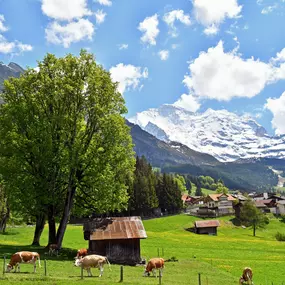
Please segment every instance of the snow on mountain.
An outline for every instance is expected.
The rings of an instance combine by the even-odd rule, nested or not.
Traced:
[[[183,144],[194,150],[212,155],[219,160],[227,162],[242,158],[266,157],[275,158],[285,158],[285,136],[272,137],[267,134],[265,129],[249,116],[239,116],[226,110],[215,110],[209,109],[203,113],[193,113],[182,108],[170,104],[166,104],[156,109],[151,109],[144,111],[129,119],[129,121],[140,126],[141,128],[155,136],[159,139],[165,141],[175,141]]]

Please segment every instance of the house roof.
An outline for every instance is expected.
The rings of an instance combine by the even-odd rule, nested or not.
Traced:
[[[208,196],[214,201],[219,201],[219,198],[224,195],[227,196],[229,201],[232,201],[237,200],[229,194],[225,194],[221,193],[219,194],[209,194]]]
[[[89,240],[104,240],[127,239],[142,239],[147,238],[146,232],[143,225],[141,218],[137,216],[131,217],[112,217],[108,218],[106,223],[102,222],[102,219],[95,219],[88,224],[83,226],[85,231],[90,231],[90,236]]]
[[[254,202],[257,208],[260,208],[265,207],[263,208],[267,207],[266,204],[268,204],[264,202],[268,200],[255,200]]]
[[[218,220],[208,220],[204,221],[195,221],[195,223],[194,223],[196,228],[201,228],[216,227],[220,226],[220,224]]]

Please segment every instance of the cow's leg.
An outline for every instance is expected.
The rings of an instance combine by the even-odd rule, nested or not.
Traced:
[[[36,273],[36,261],[32,264],[34,264],[34,273]]]
[[[156,276],[156,269],[154,269],[152,270],[153,276],[157,277]]]
[[[100,278],[103,274],[104,268],[102,264],[100,264],[100,268],[99,266],[100,272],[99,276]]]
[[[161,271],[161,276],[163,276],[163,274],[164,268],[162,266]]]
[[[17,264],[15,270],[15,272],[17,267],[18,271],[19,273],[20,271],[20,264]]]

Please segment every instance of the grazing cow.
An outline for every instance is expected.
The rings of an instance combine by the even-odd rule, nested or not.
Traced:
[[[15,265],[15,269],[14,271],[15,273],[18,267],[18,272],[20,272],[20,263],[30,263],[34,265],[34,274],[36,271],[36,262],[38,259],[39,267],[41,267],[40,262],[40,255],[36,252],[23,251],[13,254],[11,257],[9,264],[7,264],[6,272],[10,272],[13,268]]]
[[[252,277],[253,277],[252,269],[248,267],[245,267],[243,271],[243,273],[241,277],[240,276],[239,284],[251,284],[253,285]]]
[[[164,259],[162,258],[154,258],[150,259],[145,267],[145,271],[143,275],[144,276],[150,276],[150,273],[151,271],[156,278],[156,269],[161,269],[161,274],[163,273],[164,265]]]
[[[87,255],[87,256],[80,258],[76,258],[75,263],[74,265],[80,267],[87,270],[88,274],[88,276],[92,276],[91,269],[92,268],[98,268],[100,269],[100,273],[99,277],[101,277],[103,274],[104,268],[104,264],[108,263],[110,267],[110,264],[107,258],[107,257],[99,255]]]
[[[88,255],[88,253],[87,249],[83,248],[84,249],[79,249],[77,252],[77,254],[75,258],[79,258],[84,257],[87,255]]]
[[[54,255],[58,256],[59,249],[57,244],[49,244],[48,247],[49,250],[48,253],[50,256]]]

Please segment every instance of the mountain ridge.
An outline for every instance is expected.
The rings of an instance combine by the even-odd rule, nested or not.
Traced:
[[[228,162],[237,160],[257,157],[278,158],[285,158],[285,136],[269,136],[264,128],[252,118],[248,116],[239,116],[226,110],[217,110],[209,109],[202,113],[194,113],[170,104],[165,104],[158,108],[154,108],[138,113],[133,117],[127,119],[135,124],[139,125],[142,129],[152,134],[162,141],[175,141],[183,144],[196,151],[209,154],[223,162]]]

